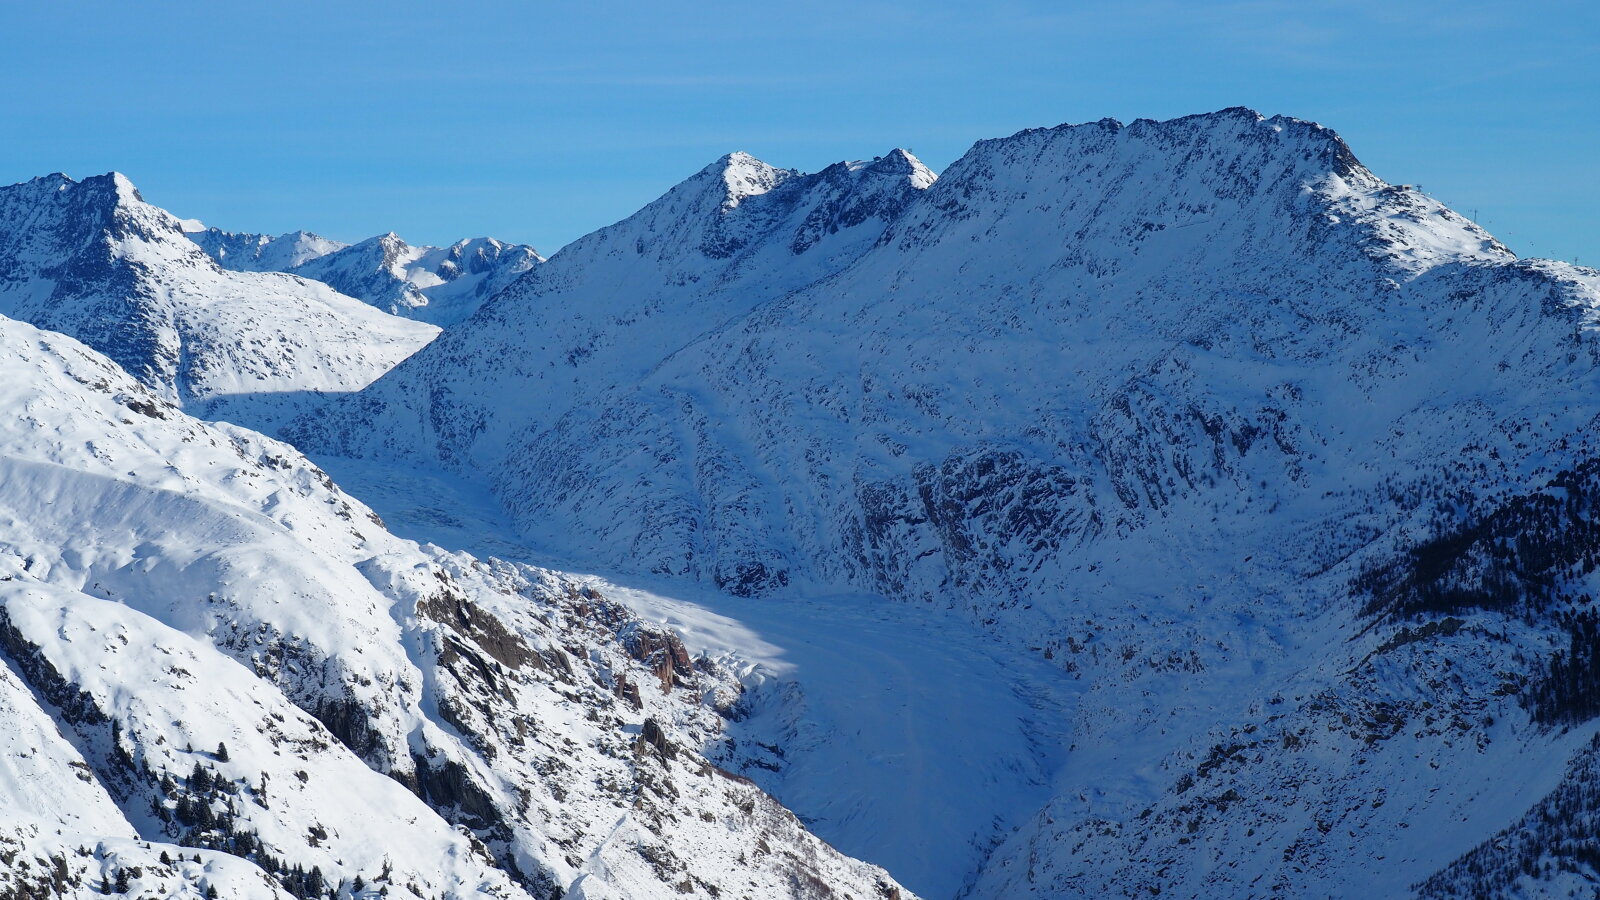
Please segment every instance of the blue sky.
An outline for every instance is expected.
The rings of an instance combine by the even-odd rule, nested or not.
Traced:
[[[1600,6],[1581,2],[1329,2],[1128,0],[1120,3],[484,3],[5,3],[6,51],[0,58],[0,183],[59,170],[78,176],[122,170],[158,205],[233,230],[284,231],[302,227],[349,241],[391,229],[418,243],[486,234],[534,244],[545,252],[635,210],[724,152],[742,148],[776,165],[813,170],[839,159],[869,157],[903,145],[940,170],[978,139],[1069,121],[1170,117],[1238,105],[1313,119],[1340,130],[1366,165],[1391,182],[1411,182],[1481,221],[1519,253],[1600,263]]]

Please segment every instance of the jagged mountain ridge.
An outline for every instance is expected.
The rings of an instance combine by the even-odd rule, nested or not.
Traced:
[[[994,216],[1021,233],[1012,239],[1050,245],[1067,240],[1045,269],[1057,292],[1084,290],[1070,279],[1098,282],[1103,273],[1134,281],[1128,293],[1173,290],[1168,272],[1219,265],[1243,243],[1268,235],[1281,243],[1255,254],[1252,290],[1269,297],[1274,283],[1295,277],[1296,261],[1275,228],[1294,226],[1305,241],[1328,235],[1344,253],[1372,237],[1363,227],[1323,228],[1308,208],[1294,213],[1307,224],[1246,220],[1241,212],[1276,214],[1275,205],[1297,203],[1302,184],[1355,163],[1330,131],[1318,146],[1316,131],[1274,159],[1223,159],[1215,184],[1200,185],[1191,201],[1176,184],[1141,185],[1129,191],[1157,199],[1152,210],[1124,210],[1097,219],[1122,234],[1072,234],[1044,200],[1025,212],[1008,208],[1028,185],[994,185],[988,176],[999,152],[1015,151],[1020,158],[1004,160],[1014,173],[1038,163],[1023,156],[1054,134],[1056,144],[1149,133],[1159,140],[1163,126],[1140,123],[1124,131],[1101,124],[982,143],[951,171],[961,177],[908,205],[898,201],[884,206],[892,225],[836,256],[805,255],[789,228],[772,229],[756,239],[722,232],[766,227],[754,210],[787,203],[778,175],[746,158],[720,162],[729,170],[728,182],[755,184],[761,191],[749,198],[703,173],[626,222],[586,239],[488,309],[480,319],[414,358],[351,402],[352,422],[370,417],[393,429],[357,430],[353,438],[305,436],[309,447],[321,440],[335,451],[415,454],[420,446],[445,463],[481,470],[500,480],[500,495],[530,529],[561,520],[575,509],[588,510],[595,522],[645,523],[678,516],[680,524],[665,530],[641,527],[645,543],[601,529],[578,532],[595,539],[584,551],[611,546],[615,555],[647,560],[655,571],[714,573],[773,568],[776,582],[789,566],[774,556],[781,546],[819,539],[784,533],[795,518],[774,495],[747,495],[722,509],[717,492],[738,495],[766,481],[761,473],[728,472],[724,464],[741,454],[715,451],[751,439],[749,434],[711,433],[715,417],[751,420],[771,415],[764,406],[787,395],[782,378],[767,377],[767,391],[722,391],[723,385],[754,373],[708,370],[731,360],[783,358],[758,346],[772,328],[790,325],[779,316],[829,318],[822,326],[805,321],[781,338],[814,353],[834,350],[833,338],[861,327],[849,317],[907,332],[916,352],[891,359],[882,348],[850,346],[834,355],[874,354],[877,368],[955,369],[939,357],[954,325],[967,329],[969,338],[1027,321],[1009,307],[1029,303],[1042,289],[1032,268],[984,273],[977,301],[1002,308],[980,310],[987,320],[974,326],[957,318],[976,318],[973,310],[942,311],[948,302],[925,302],[923,284],[953,283],[970,292],[963,272],[989,262],[987,250],[977,261],[955,249],[990,240]],[[554,459],[569,446],[593,446],[596,452],[631,452],[601,438],[608,427],[656,430],[661,444],[650,451],[670,474],[643,471],[642,477],[666,479],[660,488],[622,491],[602,484],[609,476],[591,461]],[[1017,421],[991,421],[995,415],[1035,414],[996,401],[997,389],[1020,380],[1004,333],[985,347],[1011,369],[991,372],[991,386],[967,392],[988,409],[965,409],[966,416],[943,414],[941,420],[971,423],[966,433],[937,421],[946,444],[970,443],[1029,427]],[[1186,333],[1212,333],[1233,308],[1204,310],[1194,302],[1146,303],[1141,310],[1163,319],[1139,334],[1120,334],[1128,371]],[[1357,186],[1394,209],[1411,203],[1455,231],[1449,238],[1484,259],[1509,258],[1490,237],[1422,197],[1388,189],[1363,170],[1353,170],[1367,181]],[[1106,203],[1107,173],[1064,179],[1056,168],[1039,166],[1039,181],[1064,185],[1070,195],[1051,199],[1087,212]],[[860,409],[871,415],[870,386],[830,384],[815,389],[842,392],[828,414],[841,420]],[[892,397],[888,415],[907,420],[904,433],[919,431],[935,398]],[[1266,191],[1240,191],[1251,208],[1240,211],[1236,199],[1217,195],[1267,163],[1285,167],[1267,174]],[[1138,256],[1144,243],[1165,239],[1182,254],[1191,245],[1199,259],[1145,261]],[[891,427],[878,441],[885,450],[864,455],[874,467],[892,465],[901,436]],[[694,406],[724,392],[729,399],[752,398],[750,410],[694,410]],[[1127,257],[1092,258],[1096,240],[1127,244]],[[816,468],[796,459],[762,459],[758,466],[772,471]],[[677,434],[666,424],[687,412],[705,436]],[[771,536],[773,544],[741,559],[745,535]],[[1241,128],[1280,133],[1251,113],[1235,117]],[[857,475],[844,471],[826,473],[835,490],[848,490]],[[1085,318],[1079,325],[1117,327],[1117,321],[1092,321],[1093,309],[1064,311]],[[680,200],[708,181],[714,189],[690,205]],[[987,189],[986,213],[961,198]],[[716,471],[687,472],[692,460],[710,457]],[[601,495],[635,506],[602,510],[594,501]],[[697,546],[712,547],[710,562],[688,562]],[[839,500],[819,496],[798,505],[828,509]],[[531,388],[488,393],[481,386],[490,383]],[[813,373],[802,366],[782,374],[805,382]],[[587,485],[564,484],[562,471],[576,472]],[[1383,276],[1357,273],[1363,291]],[[623,280],[636,266],[645,273],[637,285]],[[766,308],[762,304],[809,285],[813,286]],[[1016,292],[997,301],[983,294],[996,289]],[[1110,492],[1137,492],[1130,478]],[[908,328],[893,318],[925,316]],[[826,563],[833,576],[846,566],[836,560]],[[934,393],[960,394],[943,385],[930,385]],[[740,481],[706,489],[715,478]],[[617,469],[619,483],[638,473]],[[1155,166],[1162,161],[1148,158],[1129,164]],[[834,375],[825,363],[818,363],[823,378]],[[1383,216],[1352,210],[1350,218]],[[697,453],[697,439],[715,452]],[[738,329],[762,336],[744,341]],[[1202,135],[1192,152],[1207,151]],[[1065,322],[1037,322],[1056,330]],[[792,313],[809,302],[818,309]],[[667,235],[653,246],[648,235]],[[740,255],[723,253],[724,241]],[[857,456],[830,448],[830,455]],[[838,359],[840,370],[855,360]],[[1257,320],[1274,314],[1250,312]],[[958,396],[956,403],[979,406]],[[1057,146],[1063,156],[1076,150]]]
[[[164,397],[205,415],[269,424],[303,407],[307,394],[356,390],[432,339],[437,328],[388,316],[316,282],[275,273],[224,271],[185,236],[182,223],[165,211],[144,202],[128,178],[114,173],[78,181],[56,174],[0,189],[0,314],[75,337],[101,351]]]
[[[868,163],[840,163],[812,176],[771,167],[743,153],[733,153],[712,164],[630,218],[572,243],[560,252],[558,266],[541,265],[513,290],[499,295],[465,326],[468,331],[528,326],[515,355],[467,361],[476,354],[465,341],[454,340],[436,356],[483,369],[456,376],[441,365],[419,366],[396,373],[396,380],[427,382],[427,390],[458,396],[463,415],[438,419],[436,434],[419,412],[415,428],[407,417],[387,413],[380,402],[354,398],[364,411],[412,431],[396,438],[379,430],[386,452],[487,464],[521,421],[558,417],[570,397],[566,383],[580,384],[576,391],[618,389],[645,375],[659,358],[651,356],[835,270],[878,240],[885,224],[936,177],[910,155],[899,151]],[[514,413],[501,422],[488,414],[497,400],[470,396],[477,379],[530,385],[558,377],[547,370],[560,363],[562,389],[518,392]],[[347,443],[354,452],[359,442],[335,431],[321,443]],[[521,308],[532,297],[541,298],[540,308]],[[405,390],[393,390],[394,403],[404,404]]]
[[[485,301],[543,260],[532,247],[505,243],[491,238],[464,239],[447,247],[411,246],[392,232],[347,245],[303,231],[277,236],[227,232],[212,228],[188,235],[224,268],[246,271],[277,271],[314,279],[391,314],[446,327],[470,316]]]
[[[216,227],[202,228],[185,228],[185,232],[191,240],[222,266],[230,270],[262,272],[268,271],[287,272],[306,262],[345,248],[348,244],[302,230],[276,236],[241,232],[228,232]]]
[[[1538,485],[1593,454],[1596,279],[1591,270],[1516,258],[1483,230],[1417,191],[1373,176],[1333,132],[1308,122],[1230,110],[1181,120],[1063,126],[980,143],[931,186],[906,194],[840,255],[808,258],[788,229],[745,211],[788,208],[805,183],[740,158],[727,158],[631,218],[573,245],[427,350],[335,409],[362,429],[288,432],[313,451],[428,461],[489,481],[528,539],[569,560],[708,582],[734,592],[790,594],[851,589],[964,608],[984,627],[1055,661],[1079,693],[1057,799],[997,849],[972,890],[974,897],[1396,893],[1423,882],[1550,792],[1575,744],[1547,732],[1494,673],[1537,670],[1566,639],[1550,620],[1513,627],[1490,613],[1461,630],[1430,617],[1374,620],[1357,585],[1363,566],[1383,566],[1450,515]],[[1393,853],[1409,827],[1434,839]]]
[[[755,786],[711,767],[700,754],[744,689],[723,661],[690,657],[675,636],[640,622],[593,590],[553,573],[402,542],[290,447],[237,426],[199,422],[101,356],[69,339],[0,317],[0,363],[9,384],[0,450],[0,705],[12,725],[0,739],[0,890],[11,896],[99,896],[103,889],[161,896],[518,897],[907,896],[879,869],[839,856]]]

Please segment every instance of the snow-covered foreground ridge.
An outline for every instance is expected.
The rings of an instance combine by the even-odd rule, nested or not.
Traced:
[[[1553,792],[1585,810],[1586,795],[1560,774],[1592,729],[1582,693],[1600,679],[1587,603],[1592,559],[1583,542],[1597,413],[1596,272],[1554,262],[1518,259],[1478,226],[1410,187],[1385,184],[1324,126],[1237,109],[1179,120],[1061,126],[979,143],[937,179],[902,152],[805,176],[734,153],[621,222],[569,245],[382,379],[285,432],[308,451],[428,466],[491,486],[525,541],[575,565],[700,582],[740,596],[874,595],[965,610],[973,624],[1051,662],[1075,694],[1052,801],[993,850],[970,891],[980,897],[1385,895],[1507,889],[1554,893],[1592,869],[1590,839],[1478,846]]]
[[[1,317],[0,324],[0,666],[0,896],[299,897],[907,897],[882,870],[840,856],[751,783],[713,767],[697,750],[715,738],[744,688],[726,668],[688,653],[674,635],[643,623],[592,589],[550,572],[402,542],[289,446],[237,427],[200,422],[77,341]]]

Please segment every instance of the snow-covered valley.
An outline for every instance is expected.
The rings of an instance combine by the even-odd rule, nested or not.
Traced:
[[[973,629],[949,610],[907,607],[875,597],[740,598],[681,582],[613,574],[572,576],[646,620],[678,632],[691,652],[706,654],[737,674],[749,690],[737,718],[707,751],[721,766],[751,778],[801,817],[807,827],[843,852],[884,865],[924,897],[955,897],[980,867],[989,849],[1049,800],[1052,775],[1064,757],[1064,724],[1071,689],[1046,662]],[[424,543],[447,544],[478,554],[531,560],[566,573],[582,572],[581,564],[553,559],[523,544],[491,499],[453,479],[439,479],[420,489],[416,470],[351,459],[323,459],[322,464],[342,486],[365,499],[399,535]]]

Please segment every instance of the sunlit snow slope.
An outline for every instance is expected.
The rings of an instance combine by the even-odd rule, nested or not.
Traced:
[[[0,629],[0,889],[8,896],[157,896],[426,898],[867,897],[907,896],[880,869],[840,856],[751,783],[714,767],[697,749],[715,741],[745,689],[734,670],[690,654],[674,634],[640,621],[594,588],[543,570],[472,558],[402,541],[290,447],[237,426],[202,423],[77,341],[0,317]]]

